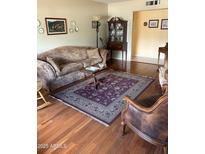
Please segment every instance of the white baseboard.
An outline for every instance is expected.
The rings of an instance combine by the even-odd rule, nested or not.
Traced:
[[[121,60],[123,59],[119,57],[112,57],[112,59]]]
[[[159,60],[156,58],[142,57],[136,56],[132,56],[131,59],[131,61],[143,62],[144,63],[158,64],[157,61]],[[161,58],[159,62],[161,66],[162,65],[164,64],[164,60],[162,59]]]

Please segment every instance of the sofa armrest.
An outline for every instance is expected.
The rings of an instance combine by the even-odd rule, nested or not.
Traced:
[[[100,56],[102,57],[102,63],[104,67],[108,67],[107,66],[106,62],[108,51],[107,49],[101,49],[103,48],[99,49]]]
[[[50,64],[46,62],[41,60],[37,60],[37,76],[38,80],[41,80],[43,84],[43,88],[48,89],[46,90],[50,91],[49,87],[49,83],[50,81],[55,79],[56,78],[56,74],[54,69],[53,68]]]

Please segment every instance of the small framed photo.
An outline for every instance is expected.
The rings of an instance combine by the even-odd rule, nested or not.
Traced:
[[[66,18],[45,18],[47,33],[49,35],[65,34],[67,34],[67,23]]]
[[[92,28],[95,29],[96,29],[97,25],[97,21],[92,21]]]
[[[149,20],[149,28],[158,28],[159,20],[157,19],[153,19],[155,20]]]
[[[162,19],[161,22],[161,29],[164,30],[168,29],[168,19]]]

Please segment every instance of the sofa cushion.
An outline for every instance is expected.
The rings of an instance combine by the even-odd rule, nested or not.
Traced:
[[[80,60],[87,59],[87,57],[88,57],[85,49],[80,49],[76,48],[76,49],[71,50],[64,55],[63,55],[67,60],[72,61],[76,61]]]
[[[89,50],[89,47],[85,47],[69,46],[60,46],[62,47],[58,47],[47,51],[42,53],[38,54],[38,59],[45,61],[46,61],[46,57],[58,58],[65,59],[69,61],[74,61],[86,59],[88,58],[87,51],[88,48]]]
[[[90,59],[91,61],[91,65],[95,65],[101,62],[102,60],[103,59],[96,58],[92,58]]]
[[[98,59],[102,61],[102,59],[99,53],[98,48],[94,48],[96,49],[89,49],[87,50],[87,54],[89,59],[94,58]]]
[[[60,71],[59,64],[55,59],[50,57],[46,57],[47,62],[51,64],[51,65],[54,69],[55,71],[59,73]]]
[[[78,62],[82,63],[84,68],[92,65],[95,65],[101,62],[102,60],[98,58],[91,58],[89,59],[88,59],[80,61]]]
[[[61,65],[60,66],[60,72],[56,74],[59,76],[61,76],[67,74],[71,72],[77,71],[83,68],[83,64],[81,63],[69,63]]]
[[[84,68],[90,66],[91,64],[91,59],[84,59],[86,60],[82,60],[81,63],[82,63]]]

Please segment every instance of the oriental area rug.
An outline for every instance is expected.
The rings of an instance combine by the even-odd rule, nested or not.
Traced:
[[[128,95],[132,99],[134,99],[140,95],[150,84],[154,80],[151,78],[122,72],[108,71],[104,71],[96,76],[100,83],[97,89],[96,89],[92,78],[88,79],[68,88],[54,94],[52,95],[56,98],[61,101],[65,104],[81,112],[103,124],[109,126],[118,116],[121,112],[124,106],[123,97]]]

